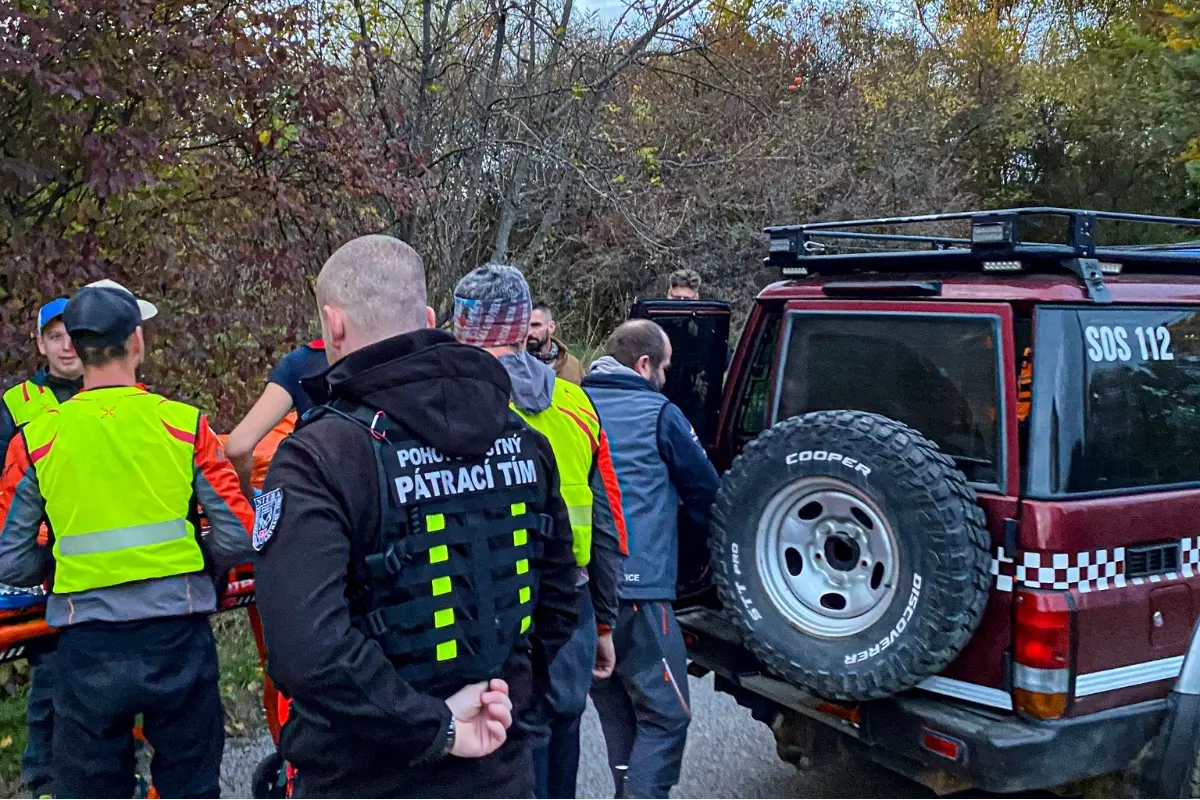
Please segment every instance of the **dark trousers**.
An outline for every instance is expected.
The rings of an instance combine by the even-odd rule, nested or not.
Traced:
[[[54,650],[30,657],[30,680],[27,698],[27,743],[21,761],[21,780],[32,797],[54,794],[52,771],[53,702],[54,672],[56,654]]]
[[[533,726],[534,794],[535,798],[575,798],[580,755],[580,723],[585,710],[596,655],[597,639],[595,614],[589,590],[584,586],[579,605],[579,626],[572,637],[560,650],[549,668],[550,688],[546,697],[535,708],[537,718]]]
[[[678,783],[690,717],[686,649],[670,603],[655,601],[623,601],[614,635],[617,663],[612,678],[594,683],[591,696],[600,719],[618,798],[667,798],[672,787]]]
[[[218,665],[213,635],[205,616],[190,616],[129,623],[92,623],[64,628],[59,639],[54,700],[54,783],[57,797],[132,797],[135,787],[135,751],[133,733],[136,714],[142,714],[145,738],[154,750],[151,765],[154,786],[162,797],[220,797],[219,774],[224,742],[224,720],[218,685]]]

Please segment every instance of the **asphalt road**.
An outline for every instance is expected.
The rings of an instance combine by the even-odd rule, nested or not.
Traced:
[[[703,679],[690,678],[693,718],[683,765],[682,780],[671,796],[681,798],[752,798],[855,797],[904,798],[933,797],[931,792],[896,775],[870,765],[839,766],[802,772],[778,759],[770,729],[752,719],[748,711],[738,706],[730,696],[713,692],[711,677]],[[614,789],[607,765],[604,743],[596,715],[590,708],[584,720],[582,759],[577,796],[587,798],[612,798]],[[271,748],[269,738],[251,742],[232,740],[226,748],[223,788],[225,797],[248,797],[251,771],[259,759]]]

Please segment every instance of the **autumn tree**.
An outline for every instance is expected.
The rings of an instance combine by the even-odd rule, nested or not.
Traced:
[[[0,47],[0,259],[4,266],[0,302],[0,354],[7,372],[16,374],[33,366],[27,335],[36,305],[92,279],[111,276],[152,297],[164,309],[153,338],[163,354],[148,371],[156,385],[228,413],[249,387],[257,391],[270,359],[309,328],[315,312],[308,298],[308,278],[329,250],[356,232],[391,228],[411,207],[405,144],[378,134],[373,120],[359,113],[352,73],[320,58],[316,26],[306,6],[240,2],[207,3],[148,0],[19,0],[0,16],[8,30]]]
[[[685,265],[703,272],[709,292],[745,304],[771,275],[760,268],[763,225],[1030,203],[1182,214],[1200,213],[1200,17],[1195,0],[923,0],[886,4],[824,0],[631,0],[613,16],[586,12],[577,0],[0,0],[0,239],[0,357],[13,380],[33,365],[25,335],[36,303],[106,274],[150,295],[165,309],[153,332],[160,355],[149,372],[157,388],[180,393],[232,419],[260,389],[268,364],[314,328],[310,278],[329,252],[355,234],[384,231],[407,239],[424,256],[433,302],[445,319],[457,278],[487,259],[520,264],[537,294],[554,302],[571,341],[598,340],[637,296],[661,292],[664,273]]]

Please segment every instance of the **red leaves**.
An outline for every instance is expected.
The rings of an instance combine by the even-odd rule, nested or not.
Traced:
[[[358,78],[316,58],[308,42],[323,38],[296,5],[167,0],[68,0],[43,17],[11,13],[5,24],[20,35],[0,38],[0,141],[6,142],[0,169],[0,260],[12,285],[0,294],[0,342],[26,342],[27,313],[6,314],[7,297],[19,297],[26,308],[99,277],[112,277],[142,292],[170,287],[154,298],[164,311],[155,322],[154,343],[171,354],[153,362],[150,378],[159,390],[216,398],[226,391],[258,392],[265,369],[290,341],[307,338],[312,314],[307,280],[335,244],[369,226],[387,225],[411,200],[410,157],[403,142],[386,142],[369,130],[378,117],[355,106]],[[0,374],[18,375],[34,367],[37,355],[22,345],[17,360],[0,351]],[[249,337],[259,343],[249,358],[240,344]]]

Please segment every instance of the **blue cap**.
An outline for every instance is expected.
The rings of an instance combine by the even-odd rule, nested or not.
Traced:
[[[69,300],[63,296],[54,300],[42,306],[38,313],[37,326],[37,331],[39,335],[48,324],[63,315]]]

